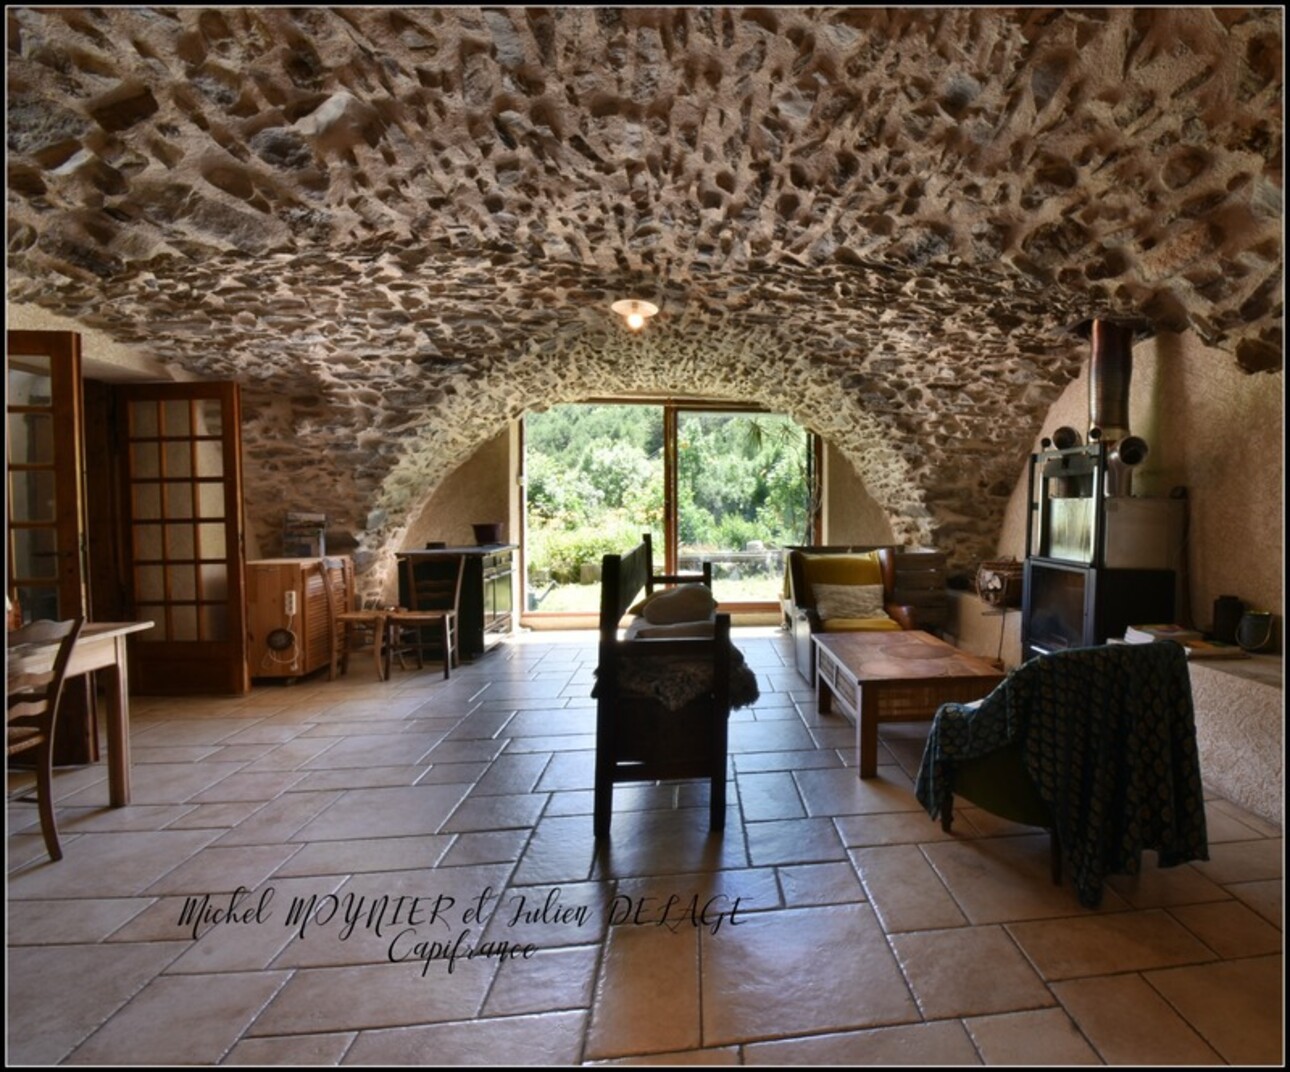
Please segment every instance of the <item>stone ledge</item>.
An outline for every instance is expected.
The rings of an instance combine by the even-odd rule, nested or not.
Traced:
[[[1284,791],[1283,779],[1284,713],[1280,658],[1265,656],[1221,665],[1205,661],[1189,662],[1203,782],[1209,789],[1266,820],[1279,825],[1283,823]]]
[[[1283,821],[1283,752],[1284,744],[1283,663],[1279,656],[1262,655],[1243,660],[1190,662],[1202,776],[1206,787],[1266,820],[1280,825]],[[1005,616],[969,591],[950,591],[951,619],[947,639],[961,649],[988,659],[1001,655],[1008,670],[1020,662],[1020,609],[1010,608]]]
[[[1282,690],[1284,665],[1281,657],[1276,655],[1252,655],[1244,659],[1199,660],[1188,663],[1192,667],[1199,667],[1257,682]]]

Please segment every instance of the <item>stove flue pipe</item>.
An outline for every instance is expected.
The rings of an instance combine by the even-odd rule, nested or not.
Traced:
[[[1129,322],[1094,319],[1080,326],[1080,333],[1087,335],[1091,343],[1089,382],[1090,412],[1089,441],[1100,439],[1106,454],[1106,496],[1126,496],[1131,494],[1132,470],[1146,458],[1149,447],[1143,438],[1129,434],[1129,402],[1132,371],[1132,347],[1136,325]]]

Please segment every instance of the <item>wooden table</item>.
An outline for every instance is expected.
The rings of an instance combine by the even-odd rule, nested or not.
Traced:
[[[86,623],[72,651],[66,673],[67,678],[101,670],[103,676],[99,678],[105,689],[110,803],[116,808],[130,803],[130,747],[129,736],[127,635],[153,628],[153,621]],[[42,645],[37,650],[15,649],[8,654],[7,671],[10,677],[22,673],[40,673],[51,665],[55,647]]]
[[[876,775],[879,722],[930,720],[942,703],[972,701],[987,695],[1006,675],[990,662],[961,651],[923,631],[885,631],[881,632],[825,633],[815,634],[817,707],[820,713],[829,713],[834,703],[855,722],[857,729],[857,763],[859,778]]]

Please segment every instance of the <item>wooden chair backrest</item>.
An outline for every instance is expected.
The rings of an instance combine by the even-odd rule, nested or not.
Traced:
[[[352,610],[354,599],[353,566],[352,560],[347,557],[324,557],[322,564],[322,574],[329,618],[334,619],[335,615]]]
[[[71,654],[84,625],[83,616],[62,621],[40,620],[8,632],[8,646],[12,648],[22,645],[55,645],[49,669],[18,675],[7,683],[8,699],[7,720],[14,718],[29,719],[39,716],[42,734],[49,735],[62,691]]]
[[[643,542],[624,555],[605,555],[602,560],[601,585],[601,600],[599,620],[600,638],[602,642],[613,642],[616,638],[619,625],[623,617],[645,587],[649,575],[650,555],[649,544]]]
[[[651,533],[642,533],[641,541],[645,551],[646,569],[644,583],[646,597],[652,595],[656,586],[690,583],[704,583],[710,590],[712,587],[712,562],[704,561],[700,572],[668,574],[655,572],[654,566]]]
[[[436,556],[433,563],[440,569],[426,568],[426,563],[421,563],[422,568],[419,573],[412,557],[405,557],[402,561],[410,610],[423,611],[446,610],[459,611],[460,599],[466,563],[466,555]]]

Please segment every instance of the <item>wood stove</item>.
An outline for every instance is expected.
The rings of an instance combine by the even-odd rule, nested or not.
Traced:
[[[1092,321],[1085,325],[1094,345],[1090,374],[1090,426],[1087,444],[1073,428],[1058,429],[1031,458],[1022,611],[1022,658],[1067,648],[1096,645],[1124,635],[1127,625],[1173,621],[1179,604],[1179,579],[1183,565],[1186,499],[1135,497],[1130,493],[1133,469],[1147,456],[1147,444],[1128,431],[1128,392],[1131,369],[1130,349],[1136,325]]]

